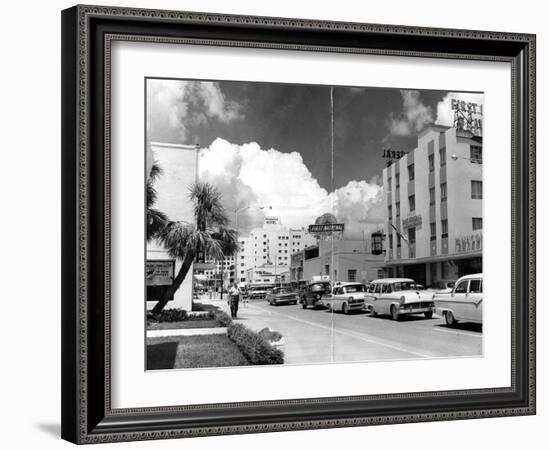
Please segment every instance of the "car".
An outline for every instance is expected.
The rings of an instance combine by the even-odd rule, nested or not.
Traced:
[[[374,317],[378,314],[389,314],[396,321],[400,320],[404,315],[415,314],[423,314],[427,319],[431,319],[434,312],[433,293],[417,290],[415,281],[409,278],[387,278],[381,279],[373,280],[365,296],[365,306],[371,313]]]
[[[253,286],[248,288],[248,299],[252,300],[257,299],[265,299],[267,295],[268,291],[268,287],[266,286]]]
[[[322,300],[323,296],[331,294],[331,286],[330,282],[326,281],[313,281],[308,283],[304,289],[300,293],[300,301],[302,308],[306,309],[308,306],[319,307],[324,306]]]
[[[449,293],[451,292],[453,287],[454,287],[455,281],[453,280],[435,280],[437,281],[433,282],[429,288],[429,290],[438,293]]]
[[[447,325],[454,326],[458,321],[482,324],[483,304],[483,274],[479,273],[464,276],[458,279],[451,291],[450,294],[434,294],[435,312],[446,320]]]
[[[299,299],[299,295],[295,291],[288,287],[275,287],[271,292],[267,294],[266,299],[270,305],[274,306],[281,304],[292,304],[296,305]]]
[[[332,311],[340,311],[345,314],[347,314],[352,311],[360,311],[364,309],[365,305],[365,301],[364,296],[367,291],[367,287],[363,283],[355,282],[345,282],[341,283],[336,283],[330,295],[322,296],[322,303]]]

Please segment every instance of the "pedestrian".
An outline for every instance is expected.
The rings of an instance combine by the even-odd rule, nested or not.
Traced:
[[[231,317],[236,319],[237,315],[238,307],[240,298],[239,291],[236,283],[234,283],[229,290],[228,295],[228,302],[230,307],[231,313]]]

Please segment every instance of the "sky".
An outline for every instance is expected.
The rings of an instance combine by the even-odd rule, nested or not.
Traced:
[[[331,98],[329,86],[227,81],[210,81],[147,79],[147,141],[184,144],[198,144],[200,148],[199,177],[216,185],[222,193],[226,207],[231,211],[249,205],[260,205],[267,211],[282,218],[283,224],[293,227],[306,226],[324,212],[332,212],[345,223],[348,236],[360,238],[365,230],[374,231],[382,221],[383,211],[380,174],[387,161],[381,157],[384,148],[408,151],[416,148],[417,133],[430,123],[452,126],[451,98],[457,98],[483,104],[483,94],[459,93],[446,91],[335,86],[333,91],[334,155],[331,159]],[[255,208],[249,208],[237,219],[239,228],[246,229],[260,225],[264,213]]]

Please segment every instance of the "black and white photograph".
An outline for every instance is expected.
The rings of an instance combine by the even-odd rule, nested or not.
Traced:
[[[258,82],[147,78],[145,82],[145,170],[146,272],[145,276],[146,370],[187,369],[259,365],[318,364],[446,358],[483,357],[483,93],[425,89],[291,84]]]

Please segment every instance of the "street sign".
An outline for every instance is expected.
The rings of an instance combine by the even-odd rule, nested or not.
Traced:
[[[420,215],[415,215],[406,218],[402,220],[402,227],[405,229],[414,227],[419,226],[422,224],[422,216]]]
[[[330,223],[326,224],[315,224],[309,225],[308,229],[309,233],[322,233],[339,232],[343,232],[345,227],[343,223]]]
[[[175,260],[146,260],[146,286],[169,286],[173,284],[175,268]]]

